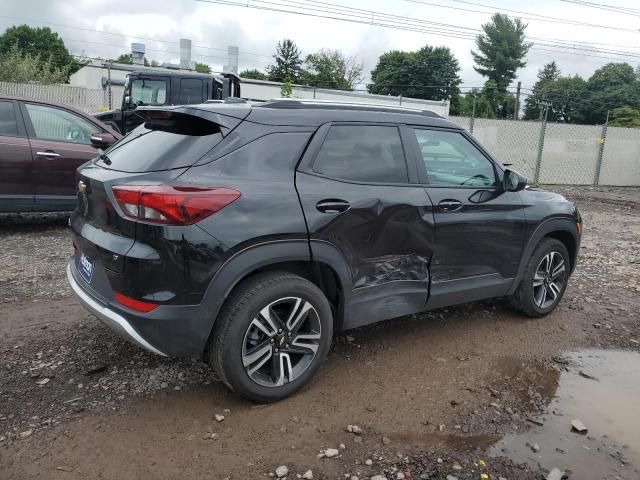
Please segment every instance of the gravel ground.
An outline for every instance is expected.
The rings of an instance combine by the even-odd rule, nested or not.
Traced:
[[[71,294],[66,283],[66,277],[62,274],[72,250],[72,246],[67,230],[68,214],[56,214],[4,215],[0,214],[0,241],[3,247],[3,254],[0,258],[0,303],[8,303],[21,302],[28,299],[51,299],[60,298]]]
[[[291,479],[311,469],[315,478],[366,478],[383,474],[390,478],[491,478],[524,479],[543,478],[554,465],[517,463],[504,456],[487,457],[487,449],[504,435],[526,432],[541,422],[563,371],[577,368],[564,359],[564,351],[589,347],[640,351],[640,189],[553,187],[577,201],[587,225],[578,268],[557,311],[543,320],[525,320],[495,300],[410,316],[345,333],[336,339],[329,359],[311,385],[292,398],[270,406],[256,406],[240,400],[217,382],[205,362],[159,358],[125,342],[99,323],[73,300],[66,285],[64,270],[71,249],[64,215],[8,216],[0,219],[0,234],[4,247],[0,276],[0,478],[25,478],[37,475],[46,478],[184,478],[184,471],[197,478],[261,478],[286,464]],[[594,460],[611,466],[612,478],[639,478],[634,466],[594,455]],[[360,436],[344,431],[347,424],[359,424],[364,430]],[[317,458],[326,447],[339,450],[336,458]],[[225,420],[217,423],[213,414],[224,414]]]

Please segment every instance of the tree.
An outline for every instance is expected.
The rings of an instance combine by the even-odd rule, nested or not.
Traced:
[[[454,97],[455,102],[452,97],[450,115],[472,116],[483,118],[495,118],[495,113],[494,108],[484,94],[480,89],[474,88],[463,96]]]
[[[249,69],[241,72],[240,72],[239,76],[242,78],[260,80],[267,80],[267,75],[260,71],[256,69]]]
[[[44,84],[63,83],[67,81],[71,67],[71,64],[60,66],[54,63],[51,56],[49,56],[43,60],[39,54],[35,54],[20,49],[16,44],[6,52],[0,54],[0,81],[20,83],[40,83]]]
[[[53,32],[47,27],[39,27],[33,28],[26,25],[9,27],[0,37],[0,55],[8,53],[15,44],[19,50],[34,55],[38,54],[44,57],[51,57],[52,64],[60,68],[68,66],[71,68],[78,68],[77,63],[65,46],[63,40],[59,37],[57,33]]]
[[[611,119],[609,122],[609,126],[614,126],[636,128],[640,128],[640,108],[635,108],[626,106],[614,110],[611,115]]]
[[[459,92],[458,87],[462,80],[458,75],[460,68],[457,60],[448,47],[438,47],[426,46],[415,52],[391,51],[381,55],[375,68],[371,73],[372,83],[367,86],[370,93],[438,100],[455,98]]]
[[[287,98],[291,97],[293,93],[292,84],[291,80],[288,78],[282,83],[281,87],[281,91],[280,93],[282,98]]]
[[[133,58],[131,53],[125,53],[127,54],[122,54],[117,57],[114,61],[115,63],[126,64],[132,64],[133,62]]]
[[[539,118],[540,102],[545,100],[545,94],[550,84],[556,81],[560,78],[561,72],[555,61],[553,61],[544,65],[543,68],[538,71],[537,80],[533,87],[532,94],[525,99],[524,118],[526,120],[531,120]]]
[[[632,67],[625,63],[610,63],[593,72],[595,73],[587,80],[588,97],[584,112],[585,122],[603,124],[606,119],[607,112],[624,106],[635,107],[640,107],[640,83]]]
[[[580,76],[576,75],[572,77],[561,77],[554,81],[547,84],[544,94],[545,99],[549,102],[549,110],[547,113],[547,119],[553,121],[565,123],[583,123],[585,119],[585,107],[588,101],[587,83]]]
[[[195,71],[199,73],[211,74],[211,69],[209,65],[202,63],[195,63]]]
[[[504,119],[509,118],[514,118],[515,108],[515,96],[511,93],[498,87],[495,81],[490,79],[486,81],[482,89],[481,93],[484,100],[487,110],[485,111],[481,109],[478,116],[486,118],[500,118]]]
[[[63,81],[68,81],[68,75],[78,70],[83,65],[74,59],[65,46],[63,40],[59,37],[57,33],[53,32],[47,27],[38,27],[34,28],[27,25],[9,27],[0,37],[0,56],[11,53],[15,58],[16,52],[12,50],[15,46],[23,58],[30,54],[32,60],[37,58],[41,62],[45,62],[53,76],[60,72],[67,72],[67,77]]]
[[[110,60],[115,63],[126,64],[133,64],[133,57],[131,53],[126,53],[118,56],[115,60]],[[143,66],[159,67],[159,62],[155,60],[150,60],[145,57],[143,59]]]
[[[277,44],[275,55],[273,55],[275,63],[267,68],[268,76],[268,80],[283,82],[288,78],[291,82],[296,83],[300,81],[300,72],[302,65],[301,53],[294,42],[289,39],[285,39]]]
[[[362,79],[363,65],[353,57],[346,58],[339,50],[323,49],[317,53],[308,55],[305,60],[305,69],[302,73],[302,79],[305,84],[326,88],[352,90]]]
[[[474,70],[495,83],[498,91],[505,92],[507,87],[516,77],[516,70],[527,65],[524,59],[532,44],[526,42],[525,31],[527,25],[518,18],[512,20],[507,15],[497,13],[492,16],[491,22],[482,26],[484,33],[476,36],[476,45],[479,52],[471,51],[472,56],[477,66],[474,66]]]

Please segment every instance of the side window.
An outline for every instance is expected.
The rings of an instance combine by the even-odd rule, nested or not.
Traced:
[[[47,140],[90,145],[90,140],[91,134],[99,132],[100,128],[77,115],[62,109],[42,105],[30,104],[26,103],[25,106],[33,127],[36,138],[43,140]]]
[[[136,106],[151,105],[164,105],[167,100],[167,82],[164,80],[136,79],[131,83],[131,103]]]
[[[333,178],[365,182],[384,183],[408,183],[408,178],[406,164],[398,128],[389,126],[371,126],[339,125],[331,127],[316,159],[313,166],[313,171]]]
[[[203,81],[199,79],[180,79],[180,93],[179,100],[181,104],[196,104],[204,102],[203,93]]]
[[[468,140],[460,133],[435,130],[415,129],[415,133],[424,162],[428,178],[429,184],[448,186],[490,186],[495,184],[496,180],[493,163],[486,157]]]
[[[13,102],[4,101],[0,101],[0,135],[5,136],[18,136],[18,128],[14,108]]]

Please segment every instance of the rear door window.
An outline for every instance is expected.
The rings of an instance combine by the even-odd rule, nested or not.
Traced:
[[[394,126],[360,125],[334,125],[330,129],[316,158],[313,165],[313,171],[331,178],[368,183],[408,183],[406,162],[398,128]]]
[[[18,129],[13,102],[5,101],[0,101],[0,135],[5,136],[18,136]]]
[[[179,102],[182,104],[198,104],[204,102],[204,85],[202,79],[180,79],[180,91]]]

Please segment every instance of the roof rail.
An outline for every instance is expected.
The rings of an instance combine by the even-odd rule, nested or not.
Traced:
[[[440,118],[444,118],[434,112],[429,110],[423,110],[409,107],[381,104],[336,101],[328,100],[304,99],[278,98],[273,99],[253,106],[255,107],[285,109],[334,109],[353,110],[376,111],[382,111],[390,113],[396,113],[413,114]]]

